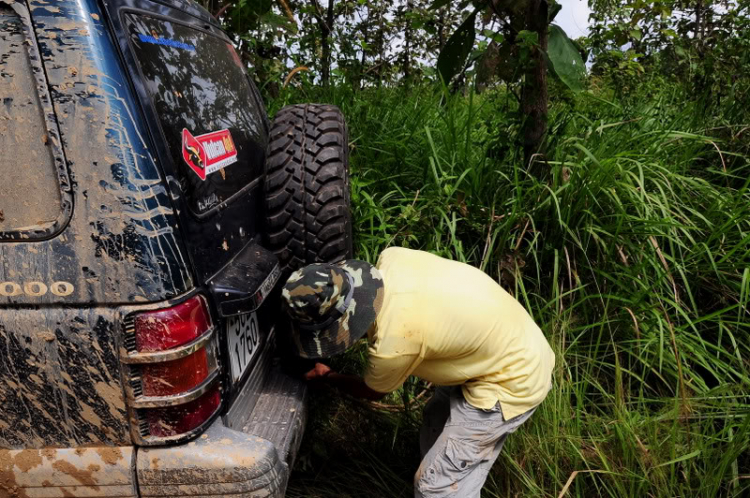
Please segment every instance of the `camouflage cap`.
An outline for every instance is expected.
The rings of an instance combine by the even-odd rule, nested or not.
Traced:
[[[383,302],[383,280],[379,271],[367,262],[356,260],[348,260],[335,264],[316,263],[306,266],[293,273],[287,281],[282,291],[284,307],[292,320],[292,339],[297,355],[307,358],[323,358],[342,353],[366,333],[375,320]]]

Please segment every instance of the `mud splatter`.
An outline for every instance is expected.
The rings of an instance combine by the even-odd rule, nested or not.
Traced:
[[[120,385],[115,383],[97,382],[94,387],[98,395],[104,400],[112,415],[117,418],[121,417],[126,408],[122,393],[122,389]]]
[[[115,465],[123,458],[122,449],[114,447],[112,448],[97,448],[96,451],[105,463],[109,465]]]
[[[39,334],[40,338],[47,342],[51,342],[55,340],[55,334],[51,332],[47,331]]]
[[[14,464],[23,472],[27,472],[32,469],[42,464],[43,460],[40,454],[37,450],[25,450],[17,454],[14,460]]]
[[[96,479],[94,479],[92,471],[79,469],[67,461],[59,460],[54,462],[52,466],[56,470],[72,477],[83,485],[90,486],[96,491],[99,490]]]

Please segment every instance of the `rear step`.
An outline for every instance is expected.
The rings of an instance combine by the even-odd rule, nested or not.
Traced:
[[[307,416],[306,400],[307,394],[306,383],[285,373],[279,365],[279,359],[274,357],[277,331],[273,329],[246,383],[222,421],[226,427],[251,435],[263,438],[273,443],[277,450],[279,457],[291,471],[300,444]]]
[[[234,401],[222,421],[226,427],[251,435],[261,437],[273,443],[279,453],[279,457],[286,465],[290,471],[296,458],[307,418],[307,407],[305,401],[307,397],[307,386],[304,381],[292,377],[283,372],[278,358],[274,357],[277,331],[273,328],[256,363],[241,392]]]
[[[305,403],[307,388],[304,382],[291,377],[282,372],[279,366],[275,365],[269,373],[249,421],[241,428],[242,432],[260,437],[272,442],[276,447],[280,457],[286,464],[290,472],[293,465],[301,442],[303,431],[307,416],[307,409]]]

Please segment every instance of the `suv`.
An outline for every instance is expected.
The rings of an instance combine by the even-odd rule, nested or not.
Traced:
[[[305,385],[281,369],[276,346],[283,322],[279,320],[278,288],[292,269],[314,261],[337,261],[352,255],[346,124],[337,108],[317,104],[286,107],[269,123],[259,94],[225,32],[205,10],[185,0],[4,0],[0,1],[0,373],[0,497],[283,496],[305,422]]]

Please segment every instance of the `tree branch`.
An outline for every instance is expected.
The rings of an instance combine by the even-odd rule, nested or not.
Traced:
[[[230,1],[222,7],[217,11],[218,12],[212,16],[217,20],[223,15],[228,8],[232,6],[232,2]]]
[[[315,11],[314,15],[321,27],[327,33],[331,33],[331,28],[324,17],[317,0],[310,0],[310,5],[314,7]]]

